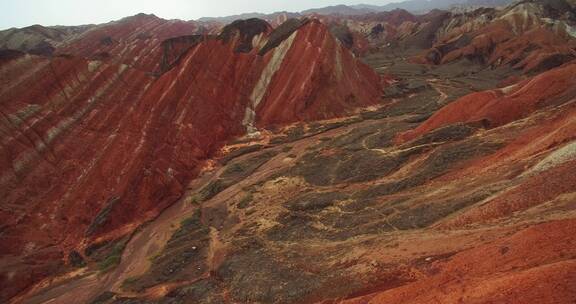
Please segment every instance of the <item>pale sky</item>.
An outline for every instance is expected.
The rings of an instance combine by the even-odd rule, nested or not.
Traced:
[[[81,0],[0,0],[0,30],[12,27],[23,27],[35,24],[50,25],[76,25],[98,23],[102,23],[141,13],[151,13],[166,19],[179,19],[188,20],[203,17],[210,17],[223,16],[254,12],[269,13],[280,11],[300,11],[308,9],[340,4],[375,4],[380,5],[392,2],[399,2],[392,0],[261,0],[244,1],[222,0],[95,0],[88,1]]]

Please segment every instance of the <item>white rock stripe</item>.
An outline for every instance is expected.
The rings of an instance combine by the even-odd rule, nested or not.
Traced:
[[[573,141],[565,146],[551,153],[545,158],[528,171],[525,175],[532,175],[552,169],[569,161],[576,159],[576,141]]]
[[[254,126],[256,113],[255,112],[257,107],[262,100],[275,73],[279,70],[286,55],[290,49],[298,32],[296,31],[287,39],[282,42],[279,46],[274,49],[272,57],[270,61],[263,71],[250,96],[250,103],[246,109],[243,124],[247,129],[248,135],[257,133],[257,130]]]

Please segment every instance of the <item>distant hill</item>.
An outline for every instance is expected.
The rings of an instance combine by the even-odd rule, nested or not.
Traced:
[[[305,10],[299,13],[290,12],[277,12],[270,14],[254,13],[250,13],[221,17],[206,17],[198,19],[199,22],[216,22],[229,23],[239,19],[260,18],[266,20],[273,20],[284,14],[289,18],[312,14],[325,15],[339,15],[352,16],[387,11],[391,11],[397,9],[403,9],[415,13],[425,13],[434,9],[438,9],[447,10],[456,7],[468,6],[473,7],[491,7],[504,6],[516,1],[514,0],[408,0],[406,1],[398,2],[387,4],[382,6],[365,4],[351,5],[340,5],[330,6]]]
[[[249,13],[220,17],[204,17],[197,20],[199,22],[219,22],[227,24],[237,20],[256,18],[262,19],[267,21],[271,21],[281,17],[290,18],[300,17],[302,14],[283,11],[281,12],[276,12],[271,14],[255,13],[257,12]]]
[[[357,6],[338,5],[334,6],[330,6],[322,8],[311,9],[300,12],[303,14],[314,14],[329,15],[333,14],[346,15],[360,15],[379,11],[378,9],[374,9],[374,7],[363,6],[361,5]]]
[[[435,9],[449,9],[456,6],[478,6],[489,7],[504,6],[516,1],[512,0],[431,0],[407,0],[407,1],[392,3],[375,8],[371,6],[373,10],[388,11],[398,9],[402,9],[417,13],[426,12]]]

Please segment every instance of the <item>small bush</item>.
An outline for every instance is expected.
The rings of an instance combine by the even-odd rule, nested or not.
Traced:
[[[110,252],[110,254],[103,260],[98,263],[98,267],[101,272],[107,272],[119,265],[121,261],[121,257],[126,244],[125,242],[119,242],[114,246]]]

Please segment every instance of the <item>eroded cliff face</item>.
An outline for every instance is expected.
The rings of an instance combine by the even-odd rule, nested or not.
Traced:
[[[193,24],[163,20],[152,16],[139,15],[92,29],[57,50],[60,55],[49,58],[15,52],[3,54],[0,69],[0,102],[2,109],[1,194],[4,198],[1,211],[2,231],[2,299],[8,299],[42,278],[62,271],[64,265],[81,264],[94,245],[128,236],[140,225],[153,218],[181,197],[191,179],[198,175],[200,164],[215,154],[225,141],[261,129],[297,121],[342,116],[358,107],[377,104],[380,91],[379,76],[357,60],[333,37],[322,23],[313,19],[288,33],[272,46],[268,45],[273,29],[264,21],[254,19],[226,26],[220,35],[173,39],[161,44],[161,38],[195,30]],[[108,54],[105,59],[96,55],[104,52]],[[260,54],[266,44],[269,51]]]
[[[2,251],[4,264],[2,279],[3,297],[12,290],[19,290],[31,282],[56,271],[65,260],[66,253],[79,244],[80,240],[92,234],[87,228],[106,205],[118,200],[129,187],[131,177],[143,173],[142,158],[150,148],[147,124],[152,122],[151,114],[141,103],[141,98],[153,79],[142,72],[121,65],[109,64],[77,58],[58,57],[49,59],[27,55],[1,65],[3,129],[1,190],[4,197],[2,212]],[[143,188],[133,186],[132,192]]]

